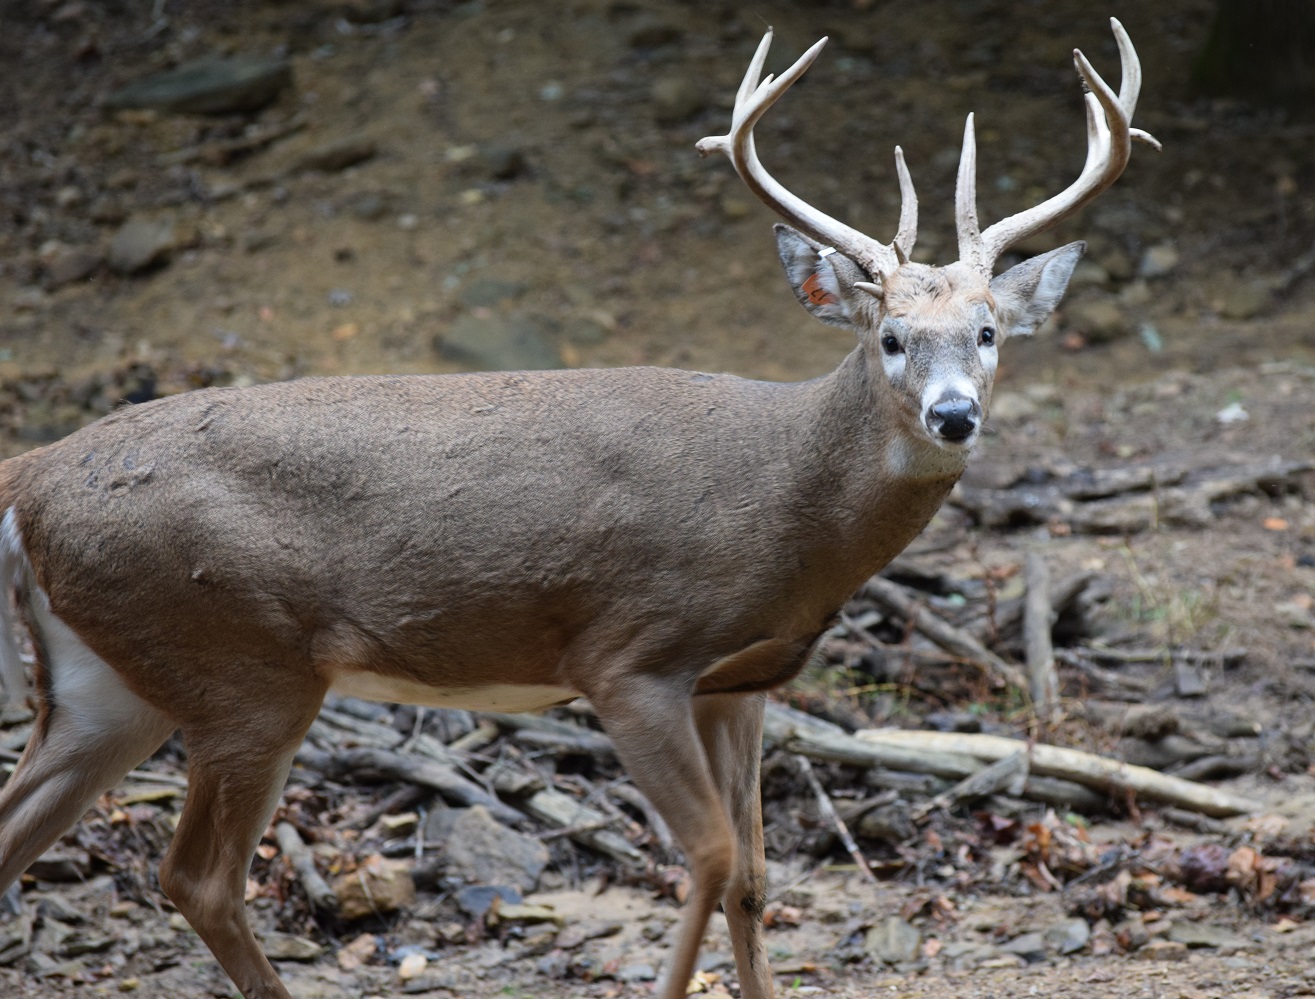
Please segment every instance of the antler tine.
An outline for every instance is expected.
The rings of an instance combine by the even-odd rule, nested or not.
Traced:
[[[918,206],[917,196],[910,174],[906,165],[902,149],[898,144],[895,148],[895,157],[901,197],[901,211],[897,233],[891,245],[900,264],[906,263],[911,255],[917,238]]]
[[[825,214],[791,193],[766,171],[757,156],[752,131],[759,119],[810,66],[828,40],[825,36],[807,50],[779,79],[769,75],[759,82],[774,32],[769,28],[758,47],[737,93],[730,132],[725,135],[704,137],[695,146],[702,156],[718,150],[726,155],[749,190],[793,226],[806,234],[843,252],[875,277],[892,273],[901,263],[892,247],[881,243]],[[910,218],[907,202],[901,210],[901,234]],[[916,230],[916,199],[910,229]],[[905,191],[906,169],[901,176],[901,191]]]
[[[1031,235],[1049,229],[1081,210],[1120,177],[1130,157],[1132,140],[1144,141],[1158,149],[1160,144],[1151,135],[1130,125],[1141,87],[1141,65],[1130,39],[1118,19],[1110,18],[1120,55],[1122,71],[1119,94],[1114,93],[1079,50],[1074,50],[1074,64],[1087,89],[1084,102],[1087,118],[1088,154],[1079,178],[1067,189],[1036,206],[1002,220],[983,231],[978,230],[975,197],[975,148],[971,114],[966,129],[956,194],[956,220],[959,232],[960,260],[988,273],[1003,250]]]
[[[955,214],[960,260],[979,270],[982,266],[982,237],[979,227],[976,203],[976,156],[974,115],[970,111],[966,120],[956,183]]]

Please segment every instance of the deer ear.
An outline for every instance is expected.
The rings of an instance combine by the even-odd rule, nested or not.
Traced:
[[[1078,241],[1026,260],[991,280],[990,289],[997,306],[997,314],[1007,336],[1030,335],[1051,315],[1064,294],[1075,267],[1086,248],[1086,243]]]
[[[828,324],[855,331],[854,282],[867,280],[863,271],[847,257],[837,251],[825,247],[788,226],[778,223],[774,227],[780,257],[788,282],[801,305],[815,317]]]

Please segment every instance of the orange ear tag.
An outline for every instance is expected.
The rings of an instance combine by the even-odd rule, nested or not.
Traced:
[[[802,289],[810,303],[818,306],[832,304],[838,299],[822,286],[818,274],[814,272],[803,282]]]

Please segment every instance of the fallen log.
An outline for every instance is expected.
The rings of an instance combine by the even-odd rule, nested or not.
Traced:
[[[1138,796],[1216,817],[1246,814],[1260,810],[1260,804],[1235,794],[1111,759],[1076,750],[1039,744],[1030,745],[1022,740],[990,735],[899,730],[865,730],[855,734],[856,741],[886,748],[915,749],[929,753],[944,752],[970,756],[985,761],[998,761],[1023,748],[1027,749],[1031,772],[1043,776],[1059,777],[1109,792],[1121,793],[1130,792]]]

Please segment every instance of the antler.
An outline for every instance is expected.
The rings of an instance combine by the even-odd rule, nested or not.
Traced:
[[[702,156],[718,150],[727,155],[743,182],[755,195],[797,229],[847,255],[875,278],[888,277],[911,253],[917,234],[917,197],[900,148],[894,149],[901,194],[901,211],[898,232],[892,244],[883,244],[828,216],[788,191],[765,170],[756,154],[752,130],[760,118],[810,66],[828,40],[825,36],[806,51],[781,77],[760,79],[773,34],[770,27],[761,41],[737,93],[730,132],[726,135],[705,137],[695,145]]]
[[[1141,66],[1135,50],[1121,22],[1111,17],[1111,26],[1119,48],[1122,70],[1120,90],[1117,97],[1079,50],[1074,50],[1074,63],[1086,87],[1088,154],[1079,178],[1067,189],[1032,208],[999,221],[984,232],[978,230],[975,187],[976,157],[973,115],[968,115],[956,188],[956,218],[960,260],[983,271],[989,278],[995,260],[1010,246],[1034,234],[1050,228],[1075,214],[1112,184],[1124,171],[1131,154],[1131,139],[1137,139],[1159,149],[1161,144],[1145,130],[1129,127],[1141,86]]]

